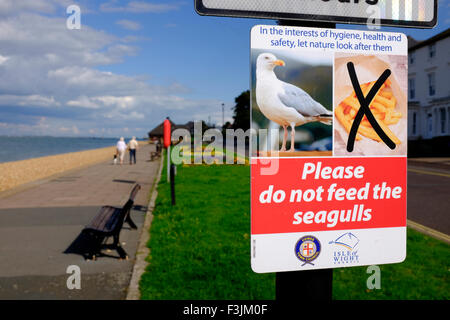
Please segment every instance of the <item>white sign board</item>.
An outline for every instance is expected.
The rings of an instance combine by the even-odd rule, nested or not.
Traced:
[[[337,0],[235,0],[196,0],[195,5],[198,13],[204,15],[277,19],[286,19],[343,23],[370,24],[377,23],[381,25],[427,28],[433,28],[437,22],[437,0],[349,0],[345,1]]]
[[[401,33],[394,33],[336,29],[256,25],[251,32],[251,71],[252,86],[251,126],[258,139],[252,138],[251,163],[251,266],[258,273],[344,267],[402,262],[406,257],[407,118],[407,54],[408,50],[407,37]]]

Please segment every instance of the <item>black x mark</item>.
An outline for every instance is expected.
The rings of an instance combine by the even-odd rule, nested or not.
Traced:
[[[353,62],[349,62],[347,65],[348,70],[356,96],[361,106],[353,122],[349,135],[347,145],[347,151],[352,152],[354,148],[354,145],[358,129],[364,116],[365,115],[375,131],[385,144],[391,149],[395,149],[396,145],[387,135],[379,125],[369,107],[375,96],[383,84],[392,73],[389,69],[385,70],[378,80],[376,82],[365,98],[359,84],[359,83]]]

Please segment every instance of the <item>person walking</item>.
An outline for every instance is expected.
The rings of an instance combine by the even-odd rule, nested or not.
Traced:
[[[136,152],[138,148],[138,142],[136,141],[136,137],[133,136],[131,140],[130,140],[128,144],[130,160],[130,165],[134,164],[132,163],[136,164]]]
[[[120,164],[121,166],[123,163],[125,152],[127,148],[127,145],[126,145],[123,137],[121,137],[117,143],[116,147],[119,158]]]

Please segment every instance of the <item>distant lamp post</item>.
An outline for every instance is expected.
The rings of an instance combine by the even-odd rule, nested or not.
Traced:
[[[222,128],[223,128],[225,124],[224,119],[224,108],[225,104],[223,102],[222,104]]]

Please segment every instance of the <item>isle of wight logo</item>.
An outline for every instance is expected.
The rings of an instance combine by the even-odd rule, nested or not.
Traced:
[[[359,257],[358,250],[355,250],[360,241],[352,232],[348,232],[340,236],[335,240],[328,243],[336,245],[336,250],[333,255],[333,260],[334,264],[351,264],[359,262]]]

